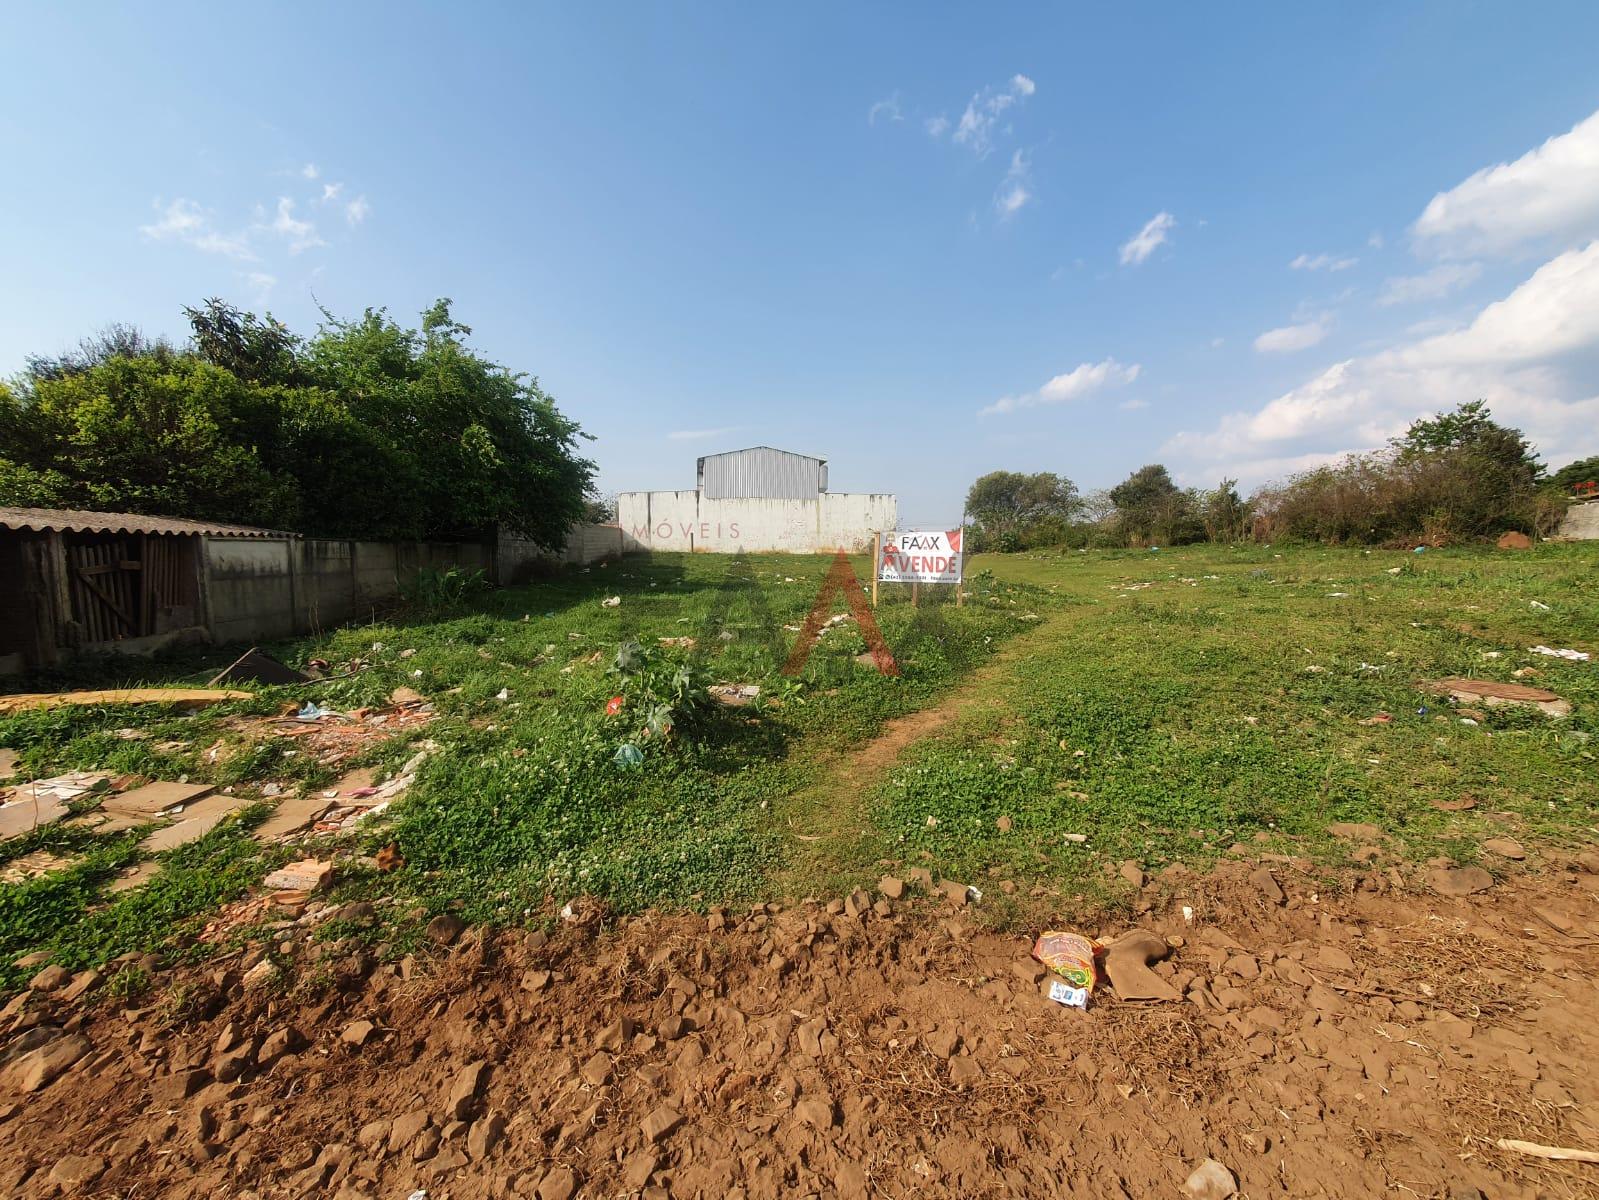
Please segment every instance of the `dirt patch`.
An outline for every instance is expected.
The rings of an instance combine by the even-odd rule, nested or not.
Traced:
[[[600,932],[591,913],[555,936],[469,932],[429,961],[377,968],[355,940],[327,945],[315,966],[323,988],[286,991],[252,955],[189,972],[141,1011],[43,997],[5,1009],[0,1195],[404,1197],[421,1188],[432,1198],[622,1196],[1172,1195],[1208,1157],[1224,1165],[1245,1195],[1371,1196],[1397,1189],[1438,1198],[1474,1187],[1495,1198],[1592,1195],[1593,1167],[1529,1160],[1495,1145],[1500,1137],[1587,1148],[1599,1145],[1599,1041],[1590,1001],[1599,978],[1599,878],[1581,871],[1496,887],[1488,898],[1436,898],[1385,872],[1353,877],[1340,893],[1280,865],[1281,905],[1249,878],[1253,864],[1231,864],[1213,876],[1161,878],[1146,884],[1144,927],[1179,945],[1155,970],[1184,1000],[1140,1006],[1103,988],[1086,1014],[1045,1001],[1026,932],[1000,937],[937,897],[884,902],[855,916],[818,904],[698,917],[645,915]],[[304,959],[304,926],[287,925],[283,944]]]

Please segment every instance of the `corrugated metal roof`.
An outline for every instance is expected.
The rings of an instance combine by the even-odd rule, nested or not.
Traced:
[[[708,499],[721,499],[742,497],[812,499],[827,489],[826,461],[816,457],[766,446],[757,446],[735,451],[717,453],[701,457],[698,466],[698,485]]]
[[[234,524],[132,514],[38,508],[0,507],[0,528],[18,530],[105,533],[196,534],[245,538],[298,537],[298,534]]]

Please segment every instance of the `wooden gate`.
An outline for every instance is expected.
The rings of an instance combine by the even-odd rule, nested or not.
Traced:
[[[72,617],[77,627],[75,640],[81,643],[109,642],[147,636],[193,623],[197,592],[195,535],[168,534],[96,534],[68,533],[62,536]]]

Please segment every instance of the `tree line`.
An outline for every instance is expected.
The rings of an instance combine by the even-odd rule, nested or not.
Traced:
[[[192,338],[179,347],[124,326],[113,327],[59,356],[32,356],[16,379],[0,385],[0,504],[114,511],[227,521],[325,536],[396,540],[476,538],[500,526],[549,546],[560,545],[591,494],[594,464],[579,453],[582,431],[531,378],[490,361],[466,344],[472,330],[454,319],[447,299],[422,313],[420,329],[404,328],[379,308],[347,321],[327,314],[315,335],[301,338],[279,323],[213,299],[185,311]]]
[[[1081,493],[1069,479],[1050,473],[993,472],[978,479],[968,491],[969,544],[973,550],[1014,551],[1056,546],[1072,548],[1177,545],[1185,543],[1288,540],[1372,544],[1422,540],[1435,544],[1496,536],[1511,529],[1537,535],[1552,532],[1571,497],[1591,491],[1599,474],[1599,455],[1549,474],[1520,431],[1494,422],[1485,403],[1479,400],[1416,422],[1380,451],[1355,454],[1240,497],[1235,480],[1225,478],[1213,489],[1180,488],[1162,463],[1142,466],[1113,488]]]

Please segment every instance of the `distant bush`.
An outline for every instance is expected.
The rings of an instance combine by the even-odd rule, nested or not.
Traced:
[[[1557,524],[1564,504],[1542,482],[1542,468],[1520,431],[1495,424],[1481,400],[1417,423],[1382,451],[1353,455],[1261,490],[1254,495],[1256,539],[1380,543],[1402,539],[1438,544],[1493,536],[1511,529],[1541,535]]]

